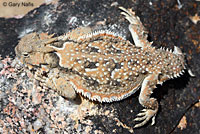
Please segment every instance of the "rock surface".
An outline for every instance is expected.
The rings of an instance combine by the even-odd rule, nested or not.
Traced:
[[[199,104],[200,94],[200,70],[199,66],[200,62],[200,35],[199,37],[200,26],[199,17],[200,5],[198,1],[190,1],[182,0],[181,3],[178,1],[145,1],[147,0],[125,1],[104,0],[78,1],[73,1],[59,2],[41,6],[31,11],[21,19],[11,18],[0,18],[0,53],[2,57],[0,64],[0,133],[34,133],[82,133],[121,133],[125,134],[136,133],[151,133],[174,134],[178,133],[197,134],[199,133],[200,108]],[[105,103],[102,104],[90,102],[80,97],[81,104],[73,102],[67,101],[52,90],[38,86],[38,82],[34,81],[31,74],[27,71],[23,71],[22,66],[14,57],[14,48],[17,44],[20,38],[29,33],[34,32],[47,32],[51,34],[61,35],[79,26],[90,26],[99,29],[110,29],[130,39],[130,33],[128,30],[128,23],[120,13],[118,6],[122,6],[128,8],[132,8],[141,19],[144,25],[149,30],[149,40],[154,41],[153,45],[157,47],[164,47],[171,48],[175,45],[181,48],[186,54],[188,60],[188,64],[196,77],[190,78],[188,72],[179,78],[165,82],[162,86],[158,86],[153,95],[160,100],[160,108],[156,120],[156,124],[152,127],[150,123],[143,127],[138,129],[132,129],[135,123],[133,120],[142,108],[138,101],[138,96],[139,92],[122,101],[109,104]]]

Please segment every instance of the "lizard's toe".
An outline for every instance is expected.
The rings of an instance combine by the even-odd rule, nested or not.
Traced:
[[[144,125],[152,118],[152,122],[151,125],[154,125],[155,123],[155,118],[157,111],[158,110],[147,109],[143,109],[142,112],[137,115],[137,118],[134,119],[134,121],[142,121],[142,122],[135,125],[134,128],[136,128],[140,127]]]

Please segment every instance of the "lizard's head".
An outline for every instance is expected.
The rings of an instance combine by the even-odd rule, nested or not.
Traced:
[[[57,58],[56,58],[52,48],[45,46],[49,43],[53,42],[54,38],[50,38],[53,36],[51,34],[50,36],[44,33],[39,34],[35,33],[32,33],[25,36],[20,40],[19,44],[15,47],[15,51],[16,55],[20,60],[22,63],[27,65],[34,66],[39,66],[43,64],[45,64],[45,65],[57,62]]]

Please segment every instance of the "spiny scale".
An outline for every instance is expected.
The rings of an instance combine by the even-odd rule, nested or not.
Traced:
[[[157,84],[161,84],[165,81],[172,78],[180,76],[186,68],[185,64],[184,55],[178,47],[174,47],[174,50],[164,49],[163,48],[157,49],[147,39],[148,32],[144,27],[139,19],[132,10],[128,10],[122,7],[118,7],[124,12],[120,13],[125,16],[125,19],[129,21],[129,29],[135,44],[132,44],[127,40],[115,33],[108,30],[103,30],[92,32],[92,29],[88,27],[80,27],[64,35],[57,37],[55,37],[33,33],[24,37],[23,38],[15,49],[17,55],[25,64],[33,66],[37,70],[36,79],[44,83],[48,87],[57,91],[69,99],[74,99],[76,95],[75,91],[83,95],[91,100],[95,100],[101,102],[109,102],[122,100],[134,93],[141,87],[139,98],[139,103],[145,108],[134,121],[143,121],[135,125],[134,127],[140,127],[147,123],[151,118],[153,124],[159,107],[158,102],[156,98],[150,97]],[[43,71],[47,73],[45,76],[40,75]],[[189,69],[188,71],[190,75],[194,76]]]
[[[171,52],[158,49],[157,52],[154,47],[140,48],[135,46],[128,41],[123,38],[112,32],[104,31],[97,32],[85,34],[77,39],[66,41],[63,46],[59,48],[52,45],[48,46],[54,49],[60,60],[59,65],[64,68],[67,68],[73,71],[77,75],[71,78],[71,83],[77,92],[81,93],[88,98],[92,100],[96,100],[100,102],[108,102],[117,101],[125,98],[129,96],[135,92],[140,86],[143,80],[149,73],[153,73],[155,71],[161,71],[161,69],[171,61],[163,60],[162,61],[162,57],[169,57],[173,55]]]

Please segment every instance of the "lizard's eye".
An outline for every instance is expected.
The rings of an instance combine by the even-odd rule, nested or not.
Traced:
[[[29,54],[25,52],[23,53],[23,57],[29,57]]]

